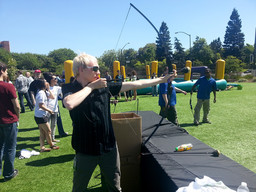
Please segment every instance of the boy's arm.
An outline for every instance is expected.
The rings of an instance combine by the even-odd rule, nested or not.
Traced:
[[[178,92],[180,92],[184,94],[185,96],[187,93],[187,92],[180,89],[176,87],[175,86],[175,90]]]

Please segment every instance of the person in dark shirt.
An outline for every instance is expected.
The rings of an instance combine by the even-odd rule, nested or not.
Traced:
[[[209,68],[208,67],[205,71],[205,76],[200,77],[193,86],[191,90],[191,96],[193,93],[194,88],[199,85],[197,96],[197,103],[194,110],[194,125],[198,126],[199,125],[200,115],[200,111],[203,105],[203,123],[207,123],[211,124],[211,123],[208,118],[208,116],[210,109],[210,94],[213,90],[214,98],[213,103],[216,103],[216,88],[217,90],[216,82],[211,76],[211,72]]]
[[[30,92],[31,98],[30,98],[33,105],[34,107],[36,102],[35,97],[36,95],[39,90],[38,88],[38,84],[39,84],[41,83],[37,80],[41,78],[41,70],[38,69],[34,71],[34,81],[32,81],[29,87],[29,90],[28,91]]]
[[[106,71],[105,77],[107,81],[111,81],[112,79],[112,78],[108,71]]]
[[[126,93],[126,101],[128,101],[128,98],[131,102],[132,98],[132,90],[128,90]],[[125,79],[126,83],[127,81],[131,81],[131,75],[130,74],[126,75],[129,76]]]
[[[16,152],[17,138],[20,107],[17,97],[15,87],[11,84],[4,81],[7,77],[8,73],[6,64],[0,62],[0,119],[0,175],[4,175],[4,181],[7,181],[17,176],[18,170],[14,168],[14,163]]]
[[[152,80],[141,80],[133,82],[107,82],[105,78],[99,78],[100,73],[97,59],[90,55],[83,53],[74,58],[73,63],[73,71],[76,79],[71,83],[63,85],[62,89],[63,95],[63,104],[69,111],[73,123],[72,146],[76,152],[74,160],[73,192],[77,192],[86,191],[88,183],[95,168],[98,164],[100,166],[101,172],[104,177],[106,186],[109,191],[121,191],[120,180],[120,164],[119,153],[117,147],[111,120],[110,107],[110,97],[119,93],[133,89],[139,89],[165,82],[173,75],[167,75],[163,77]]]
[[[120,70],[117,70],[117,74],[118,73],[115,78],[115,81],[118,82],[124,82],[124,78],[123,75],[122,75]],[[115,95],[115,99],[117,102],[117,95]],[[121,95],[119,92],[119,97],[121,100]],[[126,95],[125,93],[125,97],[126,99]]]

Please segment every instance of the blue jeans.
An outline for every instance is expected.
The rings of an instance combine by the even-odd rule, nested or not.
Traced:
[[[63,128],[63,126],[60,112],[59,107],[58,105],[58,111],[57,120],[57,124],[59,135],[62,136],[66,134]]]
[[[12,177],[14,173],[14,161],[16,153],[17,135],[18,130],[16,121],[15,123],[9,124],[0,124],[0,176],[2,172],[2,160],[4,160],[3,172],[3,176],[7,179]]]
[[[152,86],[152,96],[157,96],[158,94],[157,90],[157,86]]]
[[[25,111],[25,107],[23,99],[23,97],[24,95],[26,99],[29,107],[32,112],[33,108],[34,108],[29,96],[28,92],[25,93],[18,93],[18,96],[20,101],[21,113],[24,113]]]

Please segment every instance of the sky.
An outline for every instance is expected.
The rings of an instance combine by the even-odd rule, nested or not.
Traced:
[[[149,43],[155,43],[157,35],[155,30],[134,8],[130,7],[130,2],[145,15],[154,25],[159,30],[162,22],[166,23],[170,32],[171,42],[173,45],[175,36],[179,39],[185,49],[189,49],[189,36],[183,33],[174,34],[177,32],[184,32],[191,35],[191,39],[192,47],[196,37],[205,38],[208,44],[219,37],[223,43],[225,31],[232,12],[234,8],[238,10],[242,24],[242,31],[245,35],[245,42],[254,45],[255,38],[256,18],[256,0],[128,0],[40,0],[0,0],[0,41],[9,41],[11,52],[24,53],[28,52],[47,55],[51,51],[62,48],[67,48],[71,49],[77,54],[84,52],[99,57],[107,50],[117,50],[133,48],[137,50]]]

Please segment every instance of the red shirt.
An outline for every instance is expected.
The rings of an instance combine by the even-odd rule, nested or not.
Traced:
[[[3,82],[5,81],[0,81],[0,124],[10,124],[18,121],[18,118],[15,112],[14,107],[11,100],[17,98],[16,91],[13,85],[9,83]]]

